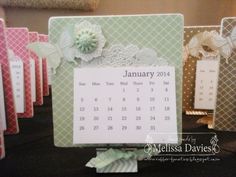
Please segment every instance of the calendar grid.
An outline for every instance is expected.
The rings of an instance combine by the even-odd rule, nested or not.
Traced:
[[[128,144],[132,143],[145,144],[148,133],[153,135],[160,133],[175,133],[176,137],[175,141],[177,144],[177,137],[175,85],[175,75],[173,67],[149,67],[129,68],[124,68],[89,69],[74,69],[74,105],[73,140],[74,144],[106,144],[113,143]],[[138,71],[146,73],[148,72],[153,73],[153,76],[148,78],[140,77],[133,77],[128,78],[123,74],[129,72]],[[163,141],[154,137],[155,143],[163,143]],[[109,73],[113,73],[112,78],[109,77]],[[168,138],[164,141],[168,143]]]

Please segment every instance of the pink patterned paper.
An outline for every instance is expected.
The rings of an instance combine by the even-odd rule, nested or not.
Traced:
[[[23,118],[32,118],[33,116],[33,107],[31,91],[31,87],[30,68],[30,58],[28,49],[25,47],[28,45],[29,41],[29,33],[27,28],[7,28],[6,31],[8,46],[12,51],[13,49],[14,54],[22,59],[24,66],[24,82],[25,88],[24,86],[25,92],[25,112],[23,113],[18,113],[18,117]]]
[[[10,73],[10,70],[8,57],[6,40],[5,31],[5,25],[3,20],[1,18],[0,20],[0,61],[2,68],[3,85],[4,89],[5,101],[5,105],[7,121],[7,130],[4,132],[7,134],[15,134],[19,132],[19,128],[18,123],[16,111],[14,103],[13,91]]]
[[[43,94],[44,96],[48,96],[49,94],[48,78],[48,72],[47,65],[47,61],[44,57],[42,62],[43,64]],[[48,35],[43,34],[39,34],[39,41],[42,42],[48,42]]]
[[[35,72],[36,76],[35,74],[36,82],[36,103],[35,101],[34,105],[42,105],[43,103],[43,94],[42,89],[43,91],[43,85],[40,83],[42,83],[40,75],[40,65],[39,67],[40,63],[39,60],[40,60],[37,55],[33,52],[30,52],[30,55],[33,60],[34,58],[35,64]],[[39,41],[39,36],[37,32],[29,32],[29,38],[30,42],[35,42]]]

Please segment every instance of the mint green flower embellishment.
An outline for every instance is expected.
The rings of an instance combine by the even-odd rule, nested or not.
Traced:
[[[91,24],[91,23],[87,21],[83,21],[80,23],[75,25],[74,32],[74,38],[76,51],[75,52],[75,57],[80,59],[86,62],[88,62],[92,60],[101,56],[103,51],[104,45],[105,47],[106,40],[102,32],[102,30],[100,26],[99,25]]]
[[[54,43],[36,42],[28,44],[27,47],[30,50],[34,52],[41,58],[47,58],[47,60],[49,65],[53,70],[54,75],[57,69],[60,65],[62,61],[73,63],[76,65],[78,64],[77,61],[78,59],[83,61],[87,63],[94,59],[98,60],[98,58],[102,56],[104,45],[105,47],[106,40],[102,32],[101,26],[94,24],[89,23],[91,22],[86,21],[82,21],[74,25],[70,25],[66,26],[59,36],[58,40]]]
[[[77,48],[79,49],[79,51],[85,54],[91,53],[96,50],[96,49],[98,46],[98,41],[96,35],[96,34],[91,31],[87,30],[82,30],[77,34],[75,43]]]

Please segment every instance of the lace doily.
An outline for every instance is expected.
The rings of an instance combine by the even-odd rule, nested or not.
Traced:
[[[165,59],[158,57],[156,52],[152,49],[148,48],[145,48],[139,49],[139,47],[135,45],[129,45],[125,46],[120,44],[118,45],[113,45],[109,48],[103,50],[102,56],[95,59],[90,62],[87,62],[81,61],[81,67],[99,67],[110,66],[114,67],[125,66],[159,66],[168,65],[168,63]]]

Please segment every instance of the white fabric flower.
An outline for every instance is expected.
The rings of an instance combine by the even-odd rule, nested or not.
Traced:
[[[199,33],[192,37],[192,38],[189,42],[185,47],[187,53],[185,53],[185,57],[189,55],[199,58],[203,56],[205,57],[208,56],[214,56],[218,55],[218,52],[216,48],[214,48],[213,41],[214,38],[219,35],[216,31],[212,31],[208,32],[209,31],[206,31]],[[203,47],[204,46],[206,46],[213,50],[213,51],[210,52],[205,50]]]

